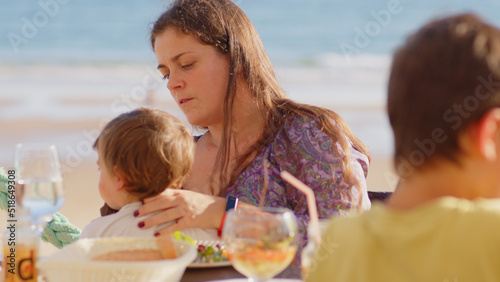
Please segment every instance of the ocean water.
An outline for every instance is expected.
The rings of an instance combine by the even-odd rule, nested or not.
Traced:
[[[3,1],[0,7],[0,131],[15,130],[18,122],[28,120],[44,120],[76,123],[90,118],[106,120],[137,106],[154,103],[182,118],[165,88],[165,84],[155,70],[156,60],[148,41],[149,26],[168,5],[168,0],[40,0],[36,1]],[[292,99],[302,102],[324,106],[337,111],[343,116],[354,131],[370,148],[373,155],[388,156],[392,153],[392,138],[384,111],[386,84],[391,54],[407,35],[432,18],[462,12],[474,12],[496,25],[500,25],[500,1],[446,0],[271,0],[235,0],[255,25],[274,64],[279,81]],[[55,142],[67,156],[86,138],[84,133],[67,131],[53,136],[31,130],[23,135],[21,140]],[[0,164],[10,161],[11,143],[0,139]]]
[[[259,31],[268,52],[276,65],[313,65],[323,63],[323,55],[343,54],[342,43],[354,45],[360,54],[389,55],[404,37],[426,21],[437,16],[460,12],[475,12],[495,24],[499,24],[500,2],[492,0],[479,1],[467,0],[316,0],[236,0],[235,2],[244,10]],[[168,5],[168,0],[109,0],[105,1],[91,0],[41,0],[37,1],[3,1],[0,10],[0,62],[30,63],[37,62],[135,62],[151,59],[152,55],[147,38],[149,25]],[[356,36],[361,31],[367,38],[367,42],[357,46],[354,41]],[[337,60],[327,60],[325,64],[336,64]]]

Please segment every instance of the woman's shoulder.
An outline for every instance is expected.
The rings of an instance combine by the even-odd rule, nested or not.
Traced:
[[[286,147],[292,146],[291,150],[303,148],[301,149],[309,148],[305,151],[313,152],[311,150],[320,152],[325,151],[332,152],[337,145],[337,137],[342,135],[335,135],[325,130],[325,125],[319,121],[319,117],[315,117],[303,114],[294,113],[286,119],[286,120],[276,136],[275,140],[277,144],[281,144]],[[335,120],[330,120],[333,126],[336,126]]]
[[[319,127],[318,117],[313,117],[305,114],[293,113],[287,117],[284,126],[292,127],[295,126],[308,126]]]
[[[289,116],[284,122],[270,146],[272,151],[278,156],[287,156],[296,159],[295,162],[305,158],[307,159],[311,158],[315,159],[320,158],[324,158],[328,155],[333,154],[335,143],[336,143],[333,137],[322,131],[319,123],[315,118],[305,115],[293,114],[293,116]]]
[[[333,152],[341,152],[342,150],[336,136],[326,133],[323,126],[320,122],[318,117],[312,117],[308,115],[300,114],[294,114],[286,119],[275,140],[275,144],[287,148],[287,150],[298,151],[296,150],[302,151],[302,156],[309,155],[317,155],[322,158],[332,154],[336,155],[338,154]],[[350,141],[351,147],[350,154],[352,158],[362,161],[362,165],[367,167],[369,162],[367,156],[353,147]],[[337,126],[335,120],[329,119],[333,126]]]
[[[279,130],[279,134],[284,135],[291,137],[300,136],[304,134],[315,134],[327,135],[321,130],[321,126],[317,118],[302,114],[294,113],[286,119],[280,131]]]

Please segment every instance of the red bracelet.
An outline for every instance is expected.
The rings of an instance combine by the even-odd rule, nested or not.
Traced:
[[[236,209],[237,207],[238,202],[238,198],[232,196],[228,196],[227,198],[227,202],[226,206],[225,211],[222,218],[221,223],[218,229],[218,237],[222,237],[222,232],[224,225],[225,220],[227,212],[232,209]]]

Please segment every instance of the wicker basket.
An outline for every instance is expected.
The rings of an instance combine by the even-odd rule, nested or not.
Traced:
[[[169,259],[154,261],[133,262],[93,261],[91,259],[96,256],[112,251],[125,250],[148,249],[159,249],[154,238],[97,238],[95,239],[83,239],[65,247],[55,254],[40,260],[37,264],[38,269],[48,282],[66,282],[70,281],[75,282],[83,281],[87,282],[140,281],[179,281],[188,265],[196,258],[197,254],[195,248],[187,242],[175,241],[175,245],[178,256],[176,259]]]

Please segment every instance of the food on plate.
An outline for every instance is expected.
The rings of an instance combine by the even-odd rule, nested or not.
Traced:
[[[100,255],[93,258],[93,260],[106,261],[146,261],[166,259],[172,259],[178,257],[175,248],[174,243],[171,236],[160,236],[156,238],[156,242],[159,248],[160,249],[148,249],[126,250],[120,250],[108,252]]]
[[[187,242],[197,247],[198,255],[194,263],[212,263],[217,262],[228,261],[228,256],[227,252],[224,247],[219,244],[213,244],[213,241],[204,242],[202,241],[196,241],[192,239],[188,236],[179,231],[174,231],[173,235],[175,239]]]
[[[217,244],[214,246],[210,245],[206,246],[202,244],[198,244],[198,256],[195,262],[204,263],[212,263],[216,262],[227,261],[228,257],[227,252],[221,245]]]

